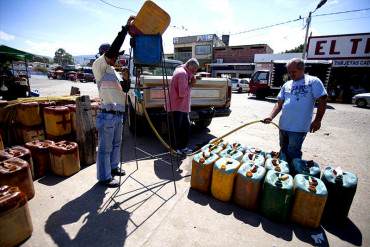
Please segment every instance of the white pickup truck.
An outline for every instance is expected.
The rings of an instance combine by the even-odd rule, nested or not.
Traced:
[[[197,80],[195,85],[192,90],[191,97],[191,106],[190,119],[197,129],[203,129],[210,125],[213,117],[218,117],[229,116],[231,112],[230,108],[231,94],[231,84],[225,78],[208,78],[204,77]],[[164,79],[162,66],[151,66],[149,67],[142,67],[142,74],[139,81],[140,92],[150,119],[155,124],[157,129],[163,133],[166,131],[166,113],[164,107],[164,98],[163,83]],[[136,116],[136,127],[137,131],[145,127],[147,123],[145,117],[141,104],[135,104],[138,92],[135,93],[135,87],[136,75],[131,64],[131,88],[128,94],[128,122],[130,130],[134,130],[135,122],[134,120]],[[173,72],[177,66],[183,63],[176,60],[165,60],[165,64],[168,81],[170,85]]]

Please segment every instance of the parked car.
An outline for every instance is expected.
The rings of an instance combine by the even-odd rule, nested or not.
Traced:
[[[370,93],[360,93],[362,94],[358,94],[352,97],[352,103],[357,105],[359,107],[363,107],[370,106]]]
[[[66,74],[66,78],[67,80],[76,81],[77,79],[77,72],[73,71],[68,72]]]
[[[95,79],[93,74],[92,69],[91,67],[85,67],[83,68],[79,71],[77,75],[77,79],[81,81],[79,82],[95,82]]]
[[[232,78],[228,80],[230,80],[232,84],[232,91],[237,91],[239,93],[245,92],[249,92],[249,81],[246,79]]]

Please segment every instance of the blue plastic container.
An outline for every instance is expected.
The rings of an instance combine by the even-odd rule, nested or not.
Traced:
[[[159,35],[136,35],[134,39],[134,43],[133,52],[134,63],[137,65],[158,65],[161,63],[162,59],[162,37]]]

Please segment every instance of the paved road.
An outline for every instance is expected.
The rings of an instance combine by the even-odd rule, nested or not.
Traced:
[[[231,203],[222,203],[211,197],[189,189],[191,166],[189,158],[180,162],[180,168],[174,172],[177,189],[175,193],[173,185],[169,180],[173,178],[170,166],[159,159],[148,157],[138,163],[140,170],[136,170],[136,163],[131,160],[136,156],[133,147],[134,139],[127,129],[125,133],[124,159],[126,172],[131,173],[116,196],[114,204],[110,199],[114,191],[96,185],[95,165],[85,167],[77,174],[68,178],[62,178],[50,175],[35,182],[36,196],[29,202],[34,228],[34,234],[23,246],[188,246],[302,246],[306,245],[337,246],[370,246],[370,216],[369,212],[370,194],[370,179],[368,168],[370,157],[370,130],[369,125],[370,109],[362,109],[350,105],[330,104],[323,121],[322,129],[314,134],[308,134],[303,147],[303,158],[314,159],[324,167],[330,164],[358,174],[359,184],[349,216],[350,220],[345,227],[331,227],[325,226],[315,230],[305,229],[293,224],[277,224],[255,213],[244,210]],[[245,94],[234,94],[232,101],[232,114],[228,117],[214,119],[208,130],[191,134],[191,143],[196,144],[220,135],[246,122],[264,117],[272,110],[273,102],[256,100]],[[228,138],[249,145],[253,145],[268,150],[278,150],[278,131],[271,125],[258,124],[244,129]],[[68,94],[70,85],[79,85],[82,91],[96,95],[96,87],[92,84],[84,84],[61,81],[49,81],[33,78],[30,85],[40,89],[41,94]],[[153,153],[161,153],[165,150],[153,136],[144,136],[137,139],[137,145],[144,150]],[[320,244],[315,244],[311,235],[322,235],[325,241]],[[143,157],[144,153],[138,152],[138,157]]]

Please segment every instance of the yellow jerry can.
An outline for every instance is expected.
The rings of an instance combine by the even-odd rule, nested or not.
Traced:
[[[57,136],[56,137],[70,134],[72,129],[72,123],[69,109],[67,107],[63,106],[52,106],[50,107],[45,107],[44,110],[44,114],[45,126],[46,134],[53,136]]]
[[[61,141],[56,143],[49,146],[50,151],[51,165],[51,169],[54,174],[62,176],[70,176],[76,173],[80,170],[80,163],[79,152],[77,143],[65,141]]]
[[[163,34],[169,25],[171,19],[168,13],[167,13],[152,1],[146,1],[140,10],[132,24],[134,28],[134,33],[139,34],[155,35],[156,34]]]
[[[206,151],[199,153],[195,155],[192,161],[191,187],[200,191],[204,192],[208,192],[210,188],[212,179],[212,175],[214,163],[219,159],[219,156],[210,152]]]
[[[211,190],[212,195],[217,199],[225,202],[230,201],[233,192],[234,180],[239,167],[240,167],[240,162],[234,159],[230,158],[221,158],[217,160],[213,168],[213,173],[212,177]]]
[[[0,186],[0,246],[4,247],[17,246],[29,237],[31,236],[33,229],[30,213],[26,196],[18,187],[9,186],[5,185],[6,186]]]
[[[36,102],[29,102],[27,103],[21,103],[16,106],[16,118],[17,122],[25,126],[31,126],[40,125],[42,122],[41,115],[40,117],[39,104]]]
[[[294,178],[294,192],[295,196],[291,214],[291,220],[303,226],[312,228],[316,228],[320,226],[321,219],[324,209],[328,194],[325,184],[319,179],[309,175],[297,174]]]

